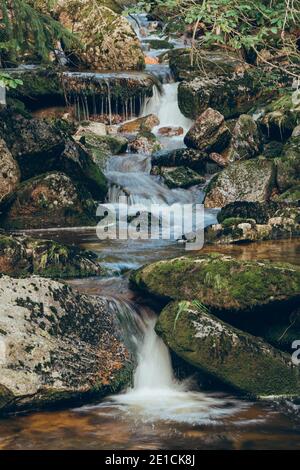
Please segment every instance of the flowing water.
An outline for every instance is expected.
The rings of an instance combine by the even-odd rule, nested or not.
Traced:
[[[299,405],[292,403],[256,402],[246,401],[224,390],[210,388],[200,375],[181,379],[176,376],[169,350],[155,332],[156,315],[145,302],[129,289],[127,272],[148,262],[183,255],[184,245],[164,240],[109,240],[101,241],[96,237],[95,228],[64,230],[31,231],[33,235],[69,242],[94,251],[111,273],[106,277],[70,281],[70,285],[81,292],[107,297],[109,307],[119,320],[125,340],[136,357],[137,365],[132,386],[118,394],[108,397],[101,401],[75,409],[26,413],[8,417],[0,422],[0,448],[5,449],[221,449],[300,449]],[[167,204],[199,202],[203,201],[203,190],[197,186],[188,190],[169,190],[158,177],[150,175],[151,159],[145,155],[128,154],[109,158],[105,174],[110,182],[109,201],[116,205],[121,194],[128,196],[130,204],[147,204],[151,202]],[[142,108],[142,114],[155,113],[159,118],[162,126],[183,127],[185,133],[192,123],[180,113],[177,101],[178,84],[170,82],[169,77],[163,85],[162,94],[155,87],[152,98],[145,101]],[[287,261],[299,263],[300,241],[288,241],[238,246],[205,248],[203,252],[218,251],[232,254],[243,259],[271,258],[277,261]],[[145,16],[131,19],[140,38],[145,39],[145,31],[150,28]],[[169,149],[183,146],[183,136],[162,139],[163,145]],[[217,212],[212,210],[205,213],[205,225],[215,222]]]

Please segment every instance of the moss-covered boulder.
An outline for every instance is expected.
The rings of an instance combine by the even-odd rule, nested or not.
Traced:
[[[154,153],[151,160],[153,166],[164,167],[174,167],[181,166],[188,167],[197,171],[201,173],[205,173],[208,161],[208,154],[199,150],[184,148],[169,150],[162,150]]]
[[[86,190],[75,185],[68,176],[62,173],[52,172],[26,181],[19,186],[15,192],[3,199],[0,208],[1,213],[0,222],[0,226],[6,229],[27,229],[75,226],[87,226],[96,225],[96,205],[91,196]]]
[[[132,285],[148,294],[164,299],[182,300],[197,299],[214,312],[236,312],[251,311],[254,315],[253,310],[272,305],[278,302],[295,302],[300,300],[300,268],[286,263],[274,263],[267,261],[244,261],[220,254],[205,254],[193,258],[184,257],[161,261],[146,266],[133,273],[131,277]]]
[[[122,133],[129,134],[147,131],[151,132],[152,131],[154,127],[159,126],[160,122],[157,116],[153,114],[149,114],[149,115],[138,118],[130,121],[123,124],[119,127],[119,132]]]
[[[0,367],[0,412],[57,405],[66,402],[80,403],[118,390],[130,381],[132,364],[130,354],[122,338],[116,316],[106,299],[78,294],[66,285],[46,279],[35,277],[24,279],[14,279],[3,275],[0,279],[0,342],[1,346]]]
[[[276,178],[278,187],[280,192],[284,192],[300,183],[300,136],[298,137],[294,137],[287,141],[283,149],[281,157],[275,159],[275,162],[277,170],[277,176]]]
[[[140,154],[149,155],[149,156],[156,152],[160,150],[162,146],[157,137],[152,132],[146,131],[140,131],[137,135],[129,144],[129,149],[132,153],[136,153]]]
[[[228,145],[230,140],[231,134],[225,123],[224,116],[214,109],[209,108],[199,116],[184,138],[184,142],[188,148],[192,148],[207,153],[223,151]]]
[[[232,137],[227,157],[230,162],[238,160],[245,160],[256,157],[261,153],[262,149],[262,141],[260,132],[256,123],[253,118],[249,115],[242,114],[239,118],[232,132]]]
[[[275,167],[274,162],[266,159],[254,159],[246,161],[240,161],[234,162],[213,178],[207,188],[204,204],[207,208],[222,207],[232,202],[239,201],[243,201],[264,202],[270,199],[272,191],[275,186]]]
[[[259,121],[261,127],[264,132],[269,138],[273,138],[277,140],[284,140],[292,135],[294,129],[300,122],[300,104],[293,99],[293,93],[285,93],[284,95],[270,103],[266,108],[264,114]]]
[[[106,271],[97,260],[97,256],[95,253],[72,246],[59,243],[55,241],[34,239],[22,236],[16,236],[5,234],[0,234],[0,273],[17,277],[22,277],[34,274],[44,277],[62,279],[76,277],[76,278],[83,277],[103,275]]]
[[[102,171],[104,171],[106,167],[107,159],[112,155],[116,155],[121,153],[125,153],[128,147],[128,141],[125,137],[117,135],[110,135],[100,136],[90,132],[86,132],[81,136],[80,141],[91,153],[94,160]]]
[[[223,223],[227,219],[233,218],[248,219],[252,219],[259,224],[264,224],[268,223],[269,219],[275,216],[278,212],[282,213],[285,209],[289,207],[289,204],[279,201],[273,201],[261,203],[257,202],[239,201],[228,204],[222,208],[218,214],[217,217],[219,223]]]
[[[187,167],[180,166],[174,168],[170,167],[166,167],[158,168],[157,172],[153,168],[153,174],[159,174],[163,179],[166,185],[171,189],[176,188],[188,188],[195,185],[204,184],[206,181],[206,179],[193,170]]]
[[[5,196],[16,189],[17,186],[20,181],[20,171],[17,163],[8,149],[4,140],[0,138],[0,200]]]
[[[276,200],[288,202],[293,202],[300,201],[300,184],[297,185],[292,187],[277,197]]]
[[[300,393],[300,381],[298,368],[292,364],[290,355],[285,354],[277,350],[261,339],[253,336],[231,326],[212,315],[198,301],[182,301],[169,304],[161,313],[156,329],[157,333],[162,337],[167,345],[179,356],[204,372],[245,394],[256,397],[277,396],[289,396],[298,397]]]
[[[80,44],[74,50],[70,51],[82,65],[88,66],[93,69],[105,71],[110,70],[140,70],[144,68],[144,56],[139,41],[128,20],[105,6],[101,0],[66,0],[63,4],[60,10],[60,20],[63,25],[73,31],[77,35],[80,40]]]
[[[192,51],[188,47],[183,49],[177,49],[169,52],[170,67],[176,81],[190,80],[198,77],[204,75],[212,77],[227,76],[241,71],[247,68],[247,64],[231,53],[231,54],[224,50],[206,50],[202,49],[199,55],[194,53],[194,58]]]
[[[209,107],[219,111],[226,119],[233,118],[246,113],[272,97],[276,96],[277,90],[287,80],[279,75],[275,80],[274,75],[270,75],[263,70],[255,69],[253,70],[248,70],[243,73],[233,74],[229,76],[210,78],[199,76],[191,81],[185,81],[180,84],[178,90],[178,98],[180,110],[188,118],[195,119]]]

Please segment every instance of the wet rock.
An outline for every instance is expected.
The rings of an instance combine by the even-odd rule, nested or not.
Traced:
[[[84,145],[92,154],[95,161],[102,171],[105,171],[107,161],[110,156],[122,153],[125,153],[128,147],[128,140],[124,137],[117,135],[111,136],[113,135],[99,136],[92,133],[86,133],[81,136],[80,140]]]
[[[279,301],[283,312],[286,305],[292,302],[298,302],[300,298],[300,267],[284,263],[273,263],[265,260],[253,261],[245,261],[226,255],[213,253],[196,256],[192,258],[184,257],[160,261],[143,267],[132,274],[131,282],[134,287],[150,295],[163,299],[182,300],[197,299],[214,313],[228,317],[234,312],[236,316],[243,312],[248,312],[252,319],[264,308],[273,306]]]
[[[298,185],[291,187],[291,188],[280,195],[276,198],[276,200],[288,202],[293,202],[300,201],[300,185]]]
[[[275,162],[277,170],[277,184],[280,191],[282,192],[286,191],[296,185],[300,183],[300,137],[292,137],[285,145],[281,157],[275,159]]]
[[[292,94],[285,94],[276,100],[275,100],[266,107],[265,114],[260,118],[259,123],[265,134],[270,138],[275,139],[280,141],[285,140],[291,136],[295,127],[299,124],[300,118],[300,105],[294,103],[293,96]]]
[[[227,51],[217,50],[201,50],[199,57],[194,55],[194,62],[192,66],[192,60],[191,49],[178,49],[169,52],[170,67],[176,81],[189,80],[196,78],[203,75],[213,77],[226,76],[243,71],[248,65],[233,54],[229,54]]]
[[[6,145],[3,139],[0,138],[0,200],[5,196],[15,190],[20,180],[20,171],[17,163],[14,159],[12,155]]]
[[[237,201],[237,202],[230,203],[221,209],[217,216],[218,222],[221,223],[226,219],[234,218],[251,219],[255,220],[259,224],[266,224],[270,218],[274,217],[277,211],[285,209],[288,205],[287,204],[273,201],[260,203],[260,202]]]
[[[262,149],[262,141],[261,137],[260,132],[256,123],[252,117],[248,115],[241,115],[238,120],[233,130],[232,135],[230,146],[228,153],[228,160],[231,162],[238,160],[245,160],[256,157],[261,153]]]
[[[27,276],[33,274],[50,278],[64,278],[96,276],[104,274],[106,272],[97,261],[97,256],[92,252],[63,244],[49,240],[41,240],[23,236],[16,236],[4,234],[0,234],[0,273],[17,277]]]
[[[193,170],[192,170],[187,167],[174,167],[176,168],[168,167],[163,167],[159,169],[158,174],[163,177],[165,184],[170,188],[188,188],[195,185],[204,184],[207,180],[202,176],[201,176]]]
[[[283,149],[284,146],[282,142],[271,140],[273,141],[267,141],[264,145],[263,150],[263,154],[265,158],[274,158],[279,157],[282,155]]]
[[[0,331],[1,351],[0,368],[1,412],[13,411],[28,408],[52,406],[66,402],[80,403],[118,390],[129,382],[131,372],[131,362],[129,353],[120,335],[116,317],[109,308],[109,302],[105,299],[78,294],[66,285],[46,279],[35,277],[24,279],[15,279],[4,276],[0,280],[0,301],[2,306],[0,314]]]
[[[161,149],[161,145],[160,143],[154,134],[148,131],[143,131],[138,133],[135,139],[129,143],[129,149],[132,153],[136,153],[148,155],[151,155]]]
[[[56,126],[42,120],[36,119],[28,119],[10,112],[2,113],[3,120],[0,121],[0,134],[5,140],[9,149],[19,166],[21,173],[21,180],[23,181],[50,171],[57,171],[64,172],[73,179],[86,187],[95,199],[103,200],[107,192],[107,184],[105,176],[96,164],[86,149],[80,144],[58,130]]]
[[[191,81],[185,81],[180,84],[178,90],[178,101],[181,112],[188,118],[195,119],[209,107],[219,111],[227,119],[234,118],[242,114],[246,114],[251,108],[256,107],[262,102],[274,96],[274,76],[269,75],[262,70],[257,70],[215,78],[202,78],[198,77]],[[284,77],[278,76],[276,80],[279,88],[281,83],[285,82]],[[266,86],[260,85],[263,77]]]
[[[204,372],[209,374],[245,394],[256,397],[269,396],[298,396],[300,392],[300,385],[297,367],[292,364],[290,355],[282,353],[261,339],[251,335],[231,326],[212,315],[198,301],[172,302],[161,313],[156,329],[157,333],[162,337],[167,345],[178,355]]]
[[[214,163],[216,163],[220,168],[224,168],[229,165],[228,159],[227,157],[221,154],[214,152],[209,154],[209,160],[210,160]]]
[[[69,177],[62,173],[52,172],[26,181],[19,186],[15,192],[3,199],[0,208],[1,214],[0,225],[7,229],[26,229],[74,226],[90,226],[96,224],[96,205],[91,196],[83,187],[80,188],[73,183]]]
[[[213,177],[207,188],[204,204],[206,208],[223,207],[228,204],[235,201],[264,202],[270,199],[275,183],[275,167],[272,161],[264,159],[251,159],[253,160],[235,162],[227,167],[220,173]]]
[[[138,118],[131,121],[125,123],[119,128],[119,132],[122,133],[128,134],[135,133],[142,131],[152,131],[152,129],[160,124],[160,122],[157,116],[153,114],[151,114],[144,117]]]
[[[181,148],[180,149],[170,150],[163,150],[156,152],[152,155],[152,166],[167,167],[185,166],[200,172],[205,173],[208,160],[208,155],[201,151],[193,149]]]
[[[181,127],[161,127],[158,131],[158,132],[160,135],[169,137],[178,136],[182,135],[184,133],[184,129]]]
[[[60,20],[62,24],[76,34],[80,40],[81,44],[73,46],[73,50],[69,51],[81,65],[87,66],[95,70],[100,70],[104,71],[111,70],[115,71],[120,70],[140,70],[144,68],[144,56],[139,41],[127,19],[115,13],[110,9],[104,6],[101,1],[83,0],[66,0],[60,10]]]
[[[217,111],[209,108],[200,115],[192,127],[186,135],[184,141],[188,148],[200,150],[207,153],[220,152],[226,148],[230,140],[231,134],[225,123],[224,117]]]

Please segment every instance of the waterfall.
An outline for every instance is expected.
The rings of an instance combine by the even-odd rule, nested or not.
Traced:
[[[167,83],[162,85],[162,94],[155,86],[153,89],[153,96],[147,99],[142,111],[143,117],[149,114],[153,114],[157,115],[160,121],[160,125],[154,129],[154,133],[161,127],[182,127],[185,133],[189,130],[192,125],[192,121],[184,116],[181,112],[178,105],[178,89],[179,83]]]

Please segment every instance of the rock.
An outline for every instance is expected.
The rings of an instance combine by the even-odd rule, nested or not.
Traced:
[[[300,185],[298,185],[291,187],[291,188],[277,197],[276,200],[289,202],[293,202],[300,201]]]
[[[266,107],[264,115],[260,118],[259,122],[262,129],[268,138],[275,139],[280,141],[285,140],[291,136],[295,127],[299,124],[300,118],[300,105],[293,102],[293,94],[284,94],[283,96],[273,101]]]
[[[148,39],[143,41],[143,44],[147,44],[151,49],[160,50],[174,49],[174,44],[166,40],[154,39]]]
[[[138,133],[135,139],[129,143],[129,149],[132,153],[136,153],[148,155],[151,155],[161,149],[161,145],[155,135],[148,131],[143,131],[139,133]]]
[[[64,135],[53,125],[45,121],[37,119],[28,119],[8,112],[2,115],[3,119],[0,123],[0,133],[6,141],[7,145],[20,168],[21,174],[21,180],[23,181],[47,172],[56,171],[64,172],[74,180],[85,186],[95,199],[104,200],[107,192],[107,184],[105,176],[84,147],[70,137]]]
[[[187,301],[170,303],[161,313],[156,329],[157,333],[163,338],[165,342],[177,355],[204,372],[245,394],[256,397],[279,396],[299,396],[300,388],[299,376],[297,367],[292,364],[290,355],[280,352],[261,339],[235,328],[213,316],[204,308],[200,302]]]
[[[4,234],[0,234],[0,274],[4,274],[19,277],[27,276],[33,274],[44,277],[55,278],[77,278],[102,275],[106,272],[97,261],[97,256],[95,253],[49,240],[31,239],[33,238],[22,236],[15,236]]]
[[[200,172],[205,173],[208,160],[208,155],[205,153],[195,149],[179,148],[181,149],[169,150],[163,150],[156,152],[152,155],[152,166],[167,167],[185,166]]]
[[[152,131],[152,129],[160,124],[160,122],[157,116],[153,114],[151,114],[144,117],[138,118],[131,121],[127,122],[120,126],[119,131],[121,133],[126,133],[130,134],[133,133],[137,133],[141,131]]]
[[[99,297],[91,297],[77,293],[65,285],[54,281],[37,277],[31,277],[27,279],[15,279],[4,276],[0,280],[0,301],[2,306],[0,314],[0,339],[1,343],[0,380],[1,397],[0,404],[1,412],[57,405],[66,402],[79,403],[114,392],[127,384],[130,379],[132,366],[129,352],[120,335],[117,319],[109,307],[108,301]]]
[[[272,161],[264,159],[251,159],[253,160],[235,162],[227,167],[223,171],[212,178],[206,190],[206,194],[204,203],[206,208],[223,207],[231,202],[242,201],[264,202],[270,199],[275,183],[275,168]]]
[[[264,224],[268,223],[269,219],[275,216],[276,213],[280,210],[284,210],[288,205],[281,202],[277,202],[273,201],[260,203],[260,202],[237,201],[237,202],[230,203],[221,209],[217,216],[218,222],[221,223],[225,220],[231,218],[251,219],[255,220],[259,224]]]
[[[96,224],[96,205],[87,191],[74,185],[70,178],[62,173],[52,172],[26,181],[19,186],[15,192],[3,199],[0,208],[1,213],[0,225],[6,229],[30,229],[41,228],[83,226],[90,226]]]
[[[224,117],[217,111],[209,108],[200,115],[192,127],[186,135],[184,141],[188,148],[196,149],[207,153],[220,152],[226,148],[229,143],[231,135],[229,130],[225,123]]]
[[[168,167],[160,167],[159,172],[160,176],[162,176],[166,185],[170,188],[188,188],[195,185],[204,184],[206,181],[206,179],[187,167],[174,167],[176,168]]]
[[[140,70],[144,68],[144,56],[139,41],[127,19],[117,14],[102,4],[101,0],[66,0],[60,10],[60,20],[62,24],[76,34],[80,41],[77,47],[74,45],[72,50],[67,52],[71,53],[80,64],[87,66],[95,70],[100,70],[105,71],[110,70],[115,71],[122,70]]]
[[[300,125],[298,125],[293,129],[292,136],[293,137],[299,137],[300,135]]]
[[[18,166],[16,162],[7,147],[3,139],[0,138],[0,200],[5,196],[15,190],[20,180],[20,171]]]
[[[213,77],[226,76],[241,72],[249,66],[233,54],[229,54],[226,50],[201,50],[200,59],[195,59],[193,66],[191,60],[191,49],[175,49],[174,51],[170,51],[169,54],[170,67],[176,81],[189,80],[196,78],[204,74],[206,76]]]
[[[148,294],[164,300],[180,300],[197,299],[213,313],[226,319],[234,312],[236,317],[243,313],[249,313],[250,319],[254,320],[256,314],[259,316],[262,307],[271,311],[275,304],[280,302],[281,310],[283,314],[287,305],[299,302],[300,296],[300,267],[285,263],[275,263],[263,260],[255,261],[245,261],[226,255],[213,253],[196,256],[192,258],[184,257],[160,261],[141,268],[133,273],[131,277],[131,282],[134,287]]]
[[[181,127],[161,127],[158,131],[158,132],[160,135],[170,137],[183,135],[184,131],[185,130]]]
[[[283,149],[284,146],[282,142],[271,140],[273,141],[267,141],[264,145],[263,150],[263,154],[265,158],[274,158],[279,157],[282,155]]]
[[[209,154],[209,160],[213,161],[212,162],[217,164],[220,168],[226,168],[224,167],[228,166],[228,158],[221,154],[214,152]]]
[[[191,119],[195,119],[209,107],[218,111],[227,119],[234,118],[242,114],[248,113],[253,107],[257,107],[261,103],[265,103],[266,100],[274,96],[274,75],[266,73],[263,69],[257,69],[253,70],[248,70],[242,73],[213,78],[202,78],[198,77],[191,81],[185,81],[180,84],[178,90],[178,101],[181,112],[187,117]],[[280,75],[276,79],[278,90],[287,79]],[[261,82],[263,78],[265,84],[263,88]]]
[[[262,149],[262,142],[260,132],[256,123],[252,117],[248,115],[241,115],[238,120],[234,128],[232,133],[232,137],[228,153],[228,160],[231,162],[238,160],[245,160],[256,157],[261,153]]]
[[[128,140],[124,137],[117,135],[112,136],[110,135],[102,136],[98,136],[92,133],[87,133],[81,136],[80,140],[84,145],[92,154],[95,161],[101,170],[104,171],[106,168],[106,164],[109,157],[116,154],[125,153],[128,147]]]
[[[108,132],[107,131],[107,125],[101,122],[88,122],[88,124],[86,125],[80,125],[77,130],[73,137],[74,137],[74,140],[78,141],[87,134],[91,134],[97,137],[104,136],[106,136]]]
[[[277,185],[280,191],[283,192],[300,183],[300,137],[293,137],[286,143],[283,149],[283,152],[280,158],[276,158],[275,162],[277,170]]]

